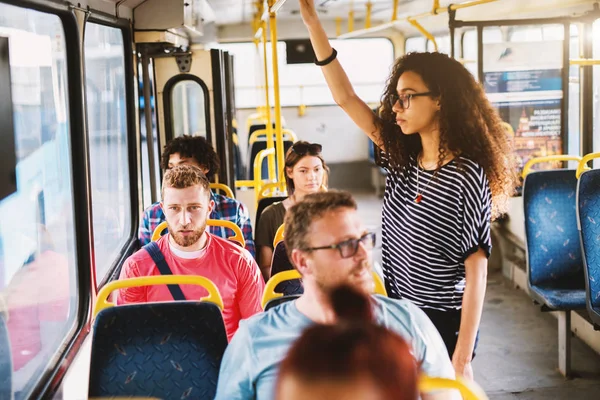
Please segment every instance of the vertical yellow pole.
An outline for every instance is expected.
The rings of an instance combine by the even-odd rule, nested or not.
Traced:
[[[336,17],[335,21],[336,23],[336,36],[340,36],[341,35],[342,19],[341,17]]]
[[[348,16],[348,32],[353,32],[354,28],[354,10],[350,10]]]
[[[397,20],[397,16],[398,2],[399,2],[398,0],[394,0],[393,2],[393,6],[392,21],[396,21]]]
[[[273,79],[275,106],[276,145],[277,159],[277,164],[279,175],[280,190],[285,190],[285,181],[284,172],[285,168],[284,159],[284,151],[282,130],[281,117],[281,110],[280,91],[278,69],[277,35],[277,22],[276,13],[269,12],[272,50]],[[268,0],[269,9],[274,4],[275,0]]]
[[[371,21],[372,5],[371,1],[370,1],[366,3],[366,8],[365,25],[365,29],[367,29],[371,28]]]
[[[273,130],[271,116],[268,75],[267,44],[267,25],[266,21],[262,21],[262,35],[263,49],[264,71],[264,75],[265,103],[266,111],[265,113],[267,122],[265,127],[267,135],[267,148],[274,148],[275,146],[273,140]],[[277,180],[277,175],[275,165],[275,155],[271,153],[268,157],[268,176],[269,180]]]

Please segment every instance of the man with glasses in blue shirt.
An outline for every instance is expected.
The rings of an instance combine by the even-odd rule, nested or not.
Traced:
[[[289,258],[303,277],[304,294],[295,301],[289,301],[241,322],[238,330],[227,348],[221,366],[216,399],[272,399],[279,365],[291,345],[306,327],[314,323],[331,324],[336,323],[334,313],[328,300],[330,291],[342,284],[349,284],[368,293],[373,293],[371,252],[375,244],[375,235],[365,229],[358,215],[356,203],[350,194],[345,192],[331,191],[307,195],[303,200],[287,210],[285,221],[285,243]],[[444,344],[436,328],[422,311],[407,300],[394,300],[383,296],[373,295],[374,314],[378,323],[394,331],[410,343],[413,354],[423,373],[433,377],[454,378],[455,374]],[[436,393],[436,398],[446,398],[446,393]]]

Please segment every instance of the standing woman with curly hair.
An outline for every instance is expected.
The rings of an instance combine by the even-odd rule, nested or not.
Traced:
[[[395,61],[385,90],[379,115],[375,114],[355,93],[317,16],[313,0],[299,0],[302,18],[308,29],[316,57],[336,102],[381,150],[384,166],[388,172],[382,214],[383,249],[382,258],[386,287],[391,298],[407,298],[424,310],[441,333],[456,371],[460,375],[472,379],[471,361],[474,354],[486,288],[487,262],[491,249],[490,221],[503,212],[514,187],[515,177],[506,136],[499,117],[488,101],[481,87],[458,61],[439,53],[410,53]]]

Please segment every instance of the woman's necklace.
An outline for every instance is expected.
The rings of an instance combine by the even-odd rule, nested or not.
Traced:
[[[417,160],[417,173],[416,190],[414,202],[418,204],[422,201],[423,197],[423,193],[428,187],[431,182],[436,175],[439,169],[440,168],[436,168],[436,169],[427,183],[422,189],[420,192],[419,187],[419,177],[420,163],[418,159]]]

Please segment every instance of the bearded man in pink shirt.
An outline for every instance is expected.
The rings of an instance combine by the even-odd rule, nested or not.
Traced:
[[[211,280],[218,288],[224,303],[223,318],[229,340],[236,331],[240,321],[262,311],[260,302],[264,288],[264,282],[256,262],[248,251],[227,240],[211,234],[206,230],[207,220],[214,206],[210,196],[209,181],[200,169],[191,165],[179,165],[164,173],[161,205],[166,218],[169,233],[161,237],[158,241],[149,243],[126,260],[121,272],[120,279],[166,274],[181,275],[199,275]],[[160,285],[122,289],[117,293],[117,303],[121,304],[183,300],[197,300],[209,294],[204,288],[192,285]]]

